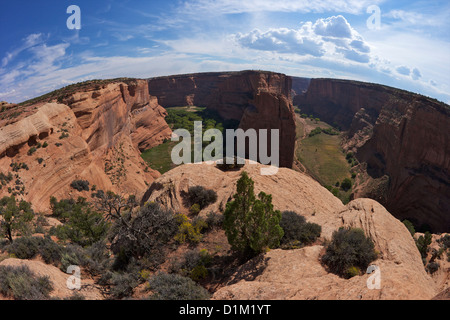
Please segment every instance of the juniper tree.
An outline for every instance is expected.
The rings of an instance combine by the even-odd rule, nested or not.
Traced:
[[[279,225],[281,218],[281,211],[273,209],[272,200],[272,196],[260,191],[257,199],[254,193],[254,182],[244,170],[237,184],[237,192],[233,195],[234,200],[228,203],[224,215],[224,228],[229,242],[233,249],[251,255],[261,253],[267,248],[272,248],[278,246],[283,235],[283,230]]]

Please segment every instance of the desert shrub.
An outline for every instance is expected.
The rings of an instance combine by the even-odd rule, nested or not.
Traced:
[[[70,187],[77,190],[78,191],[89,191],[89,182],[85,180],[75,180],[71,182]]]
[[[205,222],[206,222],[208,231],[209,230],[211,230],[217,227],[221,227],[223,223],[223,215],[212,211],[211,212],[207,214]]]
[[[60,140],[64,139],[70,136],[69,135],[67,132],[62,132],[62,133],[59,137]]]
[[[6,251],[10,254],[12,254],[19,259],[31,259],[35,257],[39,253],[39,249],[38,242],[37,238],[31,237],[21,237],[16,239],[13,243],[6,247]]]
[[[82,294],[77,291],[74,291],[71,296],[70,296],[66,298],[63,299],[66,300],[72,300],[76,301],[81,300],[85,300],[85,298]]]
[[[46,148],[48,145],[49,144],[45,141],[42,146],[42,148]]]
[[[171,271],[190,278],[195,281],[198,281],[206,277],[209,273],[208,268],[212,261],[212,257],[206,249],[198,250],[200,249],[193,249],[186,252],[181,262],[177,261],[171,265]]]
[[[353,266],[349,268],[348,268],[346,272],[346,278],[351,278],[355,276],[358,276],[360,273],[360,269],[357,267]]]
[[[104,241],[100,241],[87,248],[84,248],[76,244],[69,244],[64,247],[61,256],[60,269],[64,272],[66,272],[68,267],[72,265],[76,265],[84,268],[88,272],[92,275],[98,275],[107,270],[111,268],[111,260],[110,260],[106,245]]]
[[[190,243],[198,243],[202,240],[203,236],[202,234],[202,230],[207,227],[206,222],[202,219],[197,219],[191,222],[188,217],[180,213],[177,217],[177,221],[179,225],[178,230],[174,238],[177,242],[181,243],[185,243],[187,241]]]
[[[196,203],[194,204],[190,207],[190,213],[194,215],[197,215],[200,211],[201,209],[199,204]]]
[[[13,233],[19,233],[22,235],[26,235],[31,233],[31,222],[34,217],[34,213],[31,207],[31,203],[21,200],[18,203],[13,195],[10,197],[3,197],[0,201],[0,235],[6,237],[12,244],[13,240]]]
[[[284,231],[284,235],[281,239],[281,244],[285,247],[295,247],[307,245],[312,243],[320,236],[321,232],[321,226],[317,224],[313,223],[308,223],[304,217],[292,211],[284,211],[281,218],[280,225]]]
[[[211,204],[217,201],[217,194],[214,190],[206,189],[202,186],[193,186],[195,187],[190,187],[188,190],[188,196],[191,203],[192,204],[198,204],[201,210],[202,209]]]
[[[42,257],[45,263],[54,265],[58,266],[61,260],[63,248],[48,237],[40,238],[42,237],[21,237],[16,239],[13,243],[6,247],[6,251],[11,254],[20,259],[32,259],[38,255]]]
[[[87,261],[87,266],[91,274],[97,275],[108,269],[111,265],[111,261],[108,248],[106,244],[105,240],[100,240],[89,247],[85,249],[86,255],[89,257]]]
[[[18,300],[42,300],[49,299],[49,295],[53,288],[52,284],[48,277],[37,277],[28,267],[24,266],[15,267],[9,266],[0,266],[0,293],[5,296]]]
[[[155,300],[206,300],[210,298],[208,291],[194,282],[192,279],[176,274],[172,274],[158,273],[149,280],[149,288],[153,294],[148,298]]]
[[[135,287],[139,284],[138,278],[135,274],[127,273],[118,273],[116,272],[112,274],[110,281],[111,285],[110,295],[112,299],[121,299],[132,295]]]
[[[38,238],[38,243],[39,253],[43,259],[45,263],[50,264],[57,266],[60,264],[62,255],[64,248],[58,244],[54,242],[51,238],[47,237],[43,238]]]
[[[65,222],[63,225],[51,228],[50,233],[57,236],[61,240],[69,240],[74,243],[84,246],[89,246],[105,237],[108,231],[109,225],[105,220],[102,214],[92,209],[89,203],[86,202],[84,198],[80,198],[76,203],[65,201],[61,204],[57,204],[52,207],[55,213],[55,208],[61,209],[66,207],[68,211],[61,213],[64,218]]]
[[[73,199],[61,199],[59,202],[55,197],[51,197],[50,200],[50,207],[52,211],[52,216],[58,219],[62,222],[65,223],[70,214],[74,209],[74,208],[77,204],[77,202]]]
[[[179,225],[175,216],[171,210],[167,210],[156,203],[150,203],[141,207],[138,213],[134,216],[127,214],[123,215],[122,219],[115,222],[110,233],[111,249],[116,256],[122,251],[123,258],[128,258],[133,257],[138,258],[147,257],[149,265],[156,266],[163,262],[165,257],[165,245],[173,239],[178,230]]]
[[[432,241],[432,236],[430,232],[425,232],[425,234],[418,237],[418,238],[416,241],[416,245],[418,249],[421,254],[422,258],[426,258],[428,250],[428,248]]]
[[[427,272],[431,274],[435,273],[440,267],[440,264],[437,262],[431,262],[427,265],[426,270]]]
[[[341,183],[341,189],[345,191],[347,191],[351,189],[352,187],[352,182],[350,178],[345,178]]]
[[[444,249],[449,249],[450,247],[450,235],[448,234],[446,234],[446,235],[441,238],[440,238],[439,242],[443,245]]]
[[[30,156],[36,152],[37,150],[37,148],[36,147],[32,147],[28,150],[27,154]]]
[[[377,258],[377,255],[374,249],[374,243],[370,238],[366,237],[362,229],[354,228],[341,228],[337,231],[333,232],[332,239],[326,248],[326,251],[322,258],[322,262],[328,267],[331,272],[343,277],[348,277],[349,268],[356,267],[361,270],[365,270],[371,262]]]
[[[244,171],[237,183],[237,192],[233,195],[234,200],[227,203],[224,215],[224,225],[225,233],[229,242],[233,249],[242,252],[246,256],[254,255],[262,252],[268,248],[273,248],[278,246],[283,235],[283,230],[279,225],[281,218],[281,212],[273,209],[272,200],[272,196],[260,191],[257,199],[254,193],[254,184],[253,180],[249,178],[247,173]]]

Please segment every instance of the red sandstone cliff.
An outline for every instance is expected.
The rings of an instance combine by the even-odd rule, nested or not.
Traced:
[[[27,107],[21,115],[8,121],[0,130],[0,168],[2,173],[14,172],[15,178],[0,189],[1,197],[15,192],[18,197],[31,202],[36,210],[48,210],[50,196],[61,198],[82,196],[89,198],[91,192],[79,192],[69,187],[73,180],[83,179],[89,181],[91,188],[94,184],[97,189],[140,195],[159,173],[147,167],[141,157],[139,150],[157,145],[171,136],[171,131],[164,120],[165,110],[157,103],[157,99],[149,95],[147,82],[143,80],[135,80],[128,82],[117,82],[83,87],[58,97],[59,103],[54,102],[40,103]],[[26,167],[13,171],[14,165],[25,163]],[[31,148],[37,148],[30,155]]]
[[[380,202],[399,219],[409,219],[419,226],[423,224],[429,225],[434,231],[448,231],[450,227],[450,144],[448,138],[450,134],[450,109],[448,105],[426,97],[397,89],[379,85],[352,81],[325,79],[313,79],[306,94],[296,96],[293,101],[304,113],[313,114],[331,124],[336,123],[348,132],[344,146],[346,150],[354,151],[359,161],[367,164],[368,178],[378,181],[377,183],[366,183],[357,190],[355,197],[371,196]],[[381,194],[373,190],[374,184],[384,190]]]
[[[283,74],[261,71],[243,71],[241,72],[204,73],[153,78],[148,80],[150,94],[156,96],[160,104],[165,107],[192,105],[201,106],[217,111],[222,118],[240,121],[240,128],[246,130],[251,128],[256,129],[280,129],[280,167],[292,167],[295,138],[295,125],[293,108],[290,99],[292,84],[291,78]]]

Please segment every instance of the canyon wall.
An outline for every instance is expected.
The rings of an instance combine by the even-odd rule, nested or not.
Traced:
[[[328,79],[312,79],[308,90],[305,94],[294,97],[294,104],[299,106],[303,112],[314,115],[331,124],[337,125],[348,132],[343,144],[345,150],[354,152],[358,160],[366,166],[369,181],[364,181],[355,192],[354,197],[371,197],[379,201],[399,219],[409,219],[416,225],[436,231],[450,231],[450,146],[448,138],[450,134],[450,107],[436,100],[394,88],[374,84],[351,81]],[[374,185],[383,191],[374,190]]]
[[[239,72],[204,73],[153,78],[148,80],[150,94],[157,97],[160,104],[164,107],[169,107],[193,105],[203,107],[217,111],[222,118],[240,121],[240,129],[280,129],[280,167],[291,167],[293,162],[295,138],[295,125],[293,107],[290,99],[291,97],[292,79],[285,75],[277,73],[261,71],[244,71]]]
[[[166,112],[157,102],[156,98],[149,95],[147,82],[143,80],[128,81],[84,86],[58,97],[57,101],[43,102],[29,106],[21,115],[9,121],[0,128],[0,171],[6,175],[11,172],[15,178],[10,181],[6,181],[0,191],[0,196],[8,196],[12,194],[31,202],[36,211],[48,211],[50,197],[54,196],[59,199],[82,196],[89,199],[93,190],[80,192],[70,187],[73,180],[86,180],[98,190],[109,190],[120,193],[141,195],[148,184],[161,174],[149,168],[140,156],[140,150],[155,146],[171,136],[171,131],[164,119]]]

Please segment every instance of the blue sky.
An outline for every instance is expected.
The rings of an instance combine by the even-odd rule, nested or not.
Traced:
[[[95,0],[61,0],[35,1],[17,0],[3,3],[0,18],[0,101],[21,102],[69,84],[90,79],[125,77],[148,77],[196,72],[256,69],[280,72],[295,76],[352,79],[385,84],[430,96],[445,102],[450,103],[450,1],[326,0],[313,1],[299,0],[227,0],[223,1],[203,0],[162,1],[156,0]],[[78,5],[81,10],[81,30],[69,30],[65,24],[70,15],[66,12],[68,5]],[[379,8],[379,19],[369,20],[375,12],[367,8]],[[369,21],[379,23],[375,28]]]

